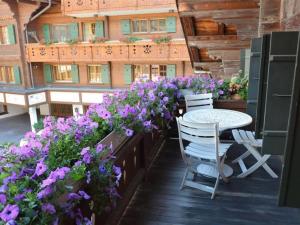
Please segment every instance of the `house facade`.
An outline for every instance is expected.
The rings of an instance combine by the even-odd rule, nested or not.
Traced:
[[[10,1],[6,0],[0,2],[0,97],[1,111],[7,111],[11,113],[29,111],[33,124],[39,115],[69,116],[78,112],[83,114],[89,104],[101,102],[103,94],[111,91],[116,88],[126,88],[133,82],[137,80],[155,80],[165,76],[171,78],[182,75],[193,73],[187,48],[177,11],[175,0],[113,0],[39,1]]]

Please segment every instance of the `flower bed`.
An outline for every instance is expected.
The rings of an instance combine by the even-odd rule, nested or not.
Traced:
[[[178,99],[181,95],[179,89],[191,83],[198,87],[200,93],[213,92],[215,96],[222,94],[221,86],[222,82],[208,77],[183,78],[153,82],[134,83],[129,90],[117,91],[112,95],[105,96],[103,104],[95,104],[90,106],[86,114],[77,119],[71,118],[66,119],[46,117],[43,123],[43,129],[37,134],[31,132],[27,133],[22,146],[11,146],[5,150],[6,154],[1,156],[0,165],[1,174],[0,179],[0,224],[38,224],[102,224],[106,221],[111,224],[117,221],[137,186],[144,177],[159,149],[164,140],[164,133],[173,119],[175,110],[178,106]]]

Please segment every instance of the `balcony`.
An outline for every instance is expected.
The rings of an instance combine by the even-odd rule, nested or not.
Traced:
[[[70,45],[66,44],[54,44],[50,45],[34,44],[27,44],[26,48],[27,58],[27,62],[92,62],[115,61],[167,61],[189,61],[189,56],[187,47],[184,41],[172,41],[168,43],[157,44],[151,41],[152,42],[138,42],[130,44],[120,42],[116,43],[87,44],[83,43]]]
[[[176,5],[175,0],[78,0],[74,1],[68,0],[62,0],[61,9],[64,15],[80,17],[90,17],[96,15],[104,16],[121,15],[137,14],[146,13],[161,13],[165,12],[176,11]]]

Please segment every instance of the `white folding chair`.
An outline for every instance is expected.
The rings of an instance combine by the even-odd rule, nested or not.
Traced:
[[[221,144],[219,141],[218,123],[190,123],[185,121],[181,118],[176,118],[178,127],[179,141],[182,157],[187,167],[181,185],[181,189],[186,186],[198,189],[212,194],[210,199],[214,198],[220,179],[225,179],[232,175],[233,171],[230,167],[224,164],[224,159],[225,161],[227,151],[231,144]],[[200,174],[206,177],[215,178],[216,181],[213,187],[201,182],[197,182],[192,179],[187,179],[190,174],[194,176]],[[189,142],[188,146],[184,146],[183,139]]]
[[[264,155],[262,156],[257,149],[261,147],[262,147],[262,139],[255,139],[253,132],[249,131],[241,130],[234,129],[236,130],[232,130],[232,133],[235,140],[238,144],[240,144],[244,145],[247,149],[247,151],[243,154],[231,162],[239,164],[242,171],[243,172],[236,177],[241,178],[243,178],[251,174],[261,167],[263,167],[268,174],[273,178],[278,178],[277,174],[268,166],[267,161],[271,156],[272,155]],[[257,161],[255,164],[248,168],[246,166],[243,160],[249,156],[252,155]]]
[[[202,109],[206,109],[213,108],[213,98],[212,93],[208,93],[208,94],[189,95],[186,95],[185,98],[186,106],[186,110],[187,112],[193,110]]]

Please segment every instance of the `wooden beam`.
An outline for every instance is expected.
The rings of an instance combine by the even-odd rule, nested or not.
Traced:
[[[183,30],[185,35],[188,36],[195,36],[196,34],[195,26],[194,25],[195,23],[194,18],[189,16],[190,17],[184,16],[180,18],[181,20]]]
[[[235,35],[205,35],[193,36],[189,36],[188,34],[188,40],[206,41],[223,40],[236,40],[239,38]]]
[[[179,12],[201,11],[222,10],[227,10],[248,9],[252,9],[259,8],[259,3],[251,0],[245,0],[243,1],[237,0],[235,1],[224,1],[210,2],[212,1],[200,2],[196,1],[192,3],[190,2],[185,2],[179,1],[178,6]]]
[[[259,16],[259,9],[257,8],[253,8],[255,9],[234,9],[220,10],[200,11],[202,10],[194,11],[179,11],[179,15],[182,16],[192,16],[197,19],[197,18],[202,19],[210,18],[215,19],[224,19],[229,18],[227,19],[234,18],[258,18]]]
[[[248,48],[250,45],[250,41],[246,40],[206,40],[201,40],[201,37],[199,36],[191,36],[189,37],[188,38],[188,45],[192,47],[204,48],[211,49],[237,49]]]

